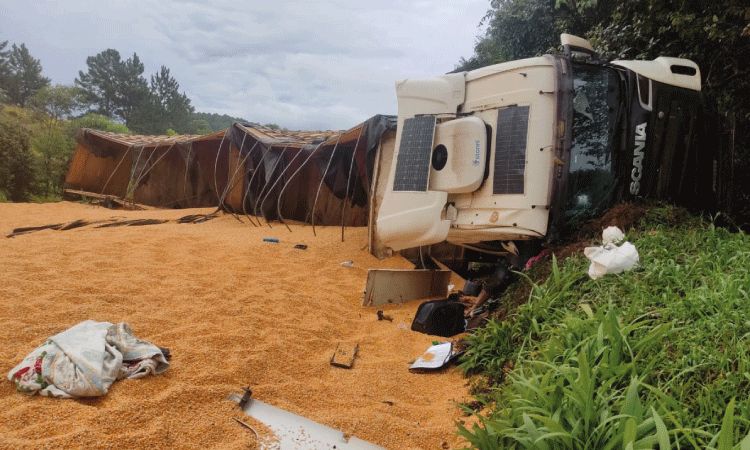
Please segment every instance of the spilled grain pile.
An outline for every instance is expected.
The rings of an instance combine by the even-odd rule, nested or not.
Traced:
[[[310,227],[294,226],[291,233],[279,225],[256,227],[225,214],[201,224],[178,224],[177,219],[188,214],[210,213],[212,209],[172,211],[115,211],[93,206],[63,202],[54,204],[0,204],[0,340],[3,346],[0,365],[4,375],[46,338],[87,319],[130,323],[136,335],[172,351],[171,368],[159,376],[115,382],[107,396],[80,400],[65,400],[23,395],[8,381],[0,382],[0,448],[255,448],[255,436],[231,417],[248,422],[262,434],[265,430],[225,397],[249,386],[255,398],[390,449],[455,448],[454,421],[464,418],[455,403],[468,400],[467,382],[453,369],[435,374],[408,373],[408,363],[420,356],[434,338],[408,330],[419,302],[383,307],[394,321],[378,321],[375,310],[360,306],[368,268],[412,268],[400,257],[379,261],[365,251],[367,229],[349,228],[342,244],[340,228],[317,228],[317,238]],[[66,230],[45,229],[6,239],[14,228],[87,220],[92,221],[159,219],[168,222],[142,226],[97,227],[93,225]],[[328,363],[338,344],[360,344],[352,370],[333,367]],[[354,267],[342,267],[341,261],[354,261]],[[279,239],[278,243],[263,242],[266,237]]]

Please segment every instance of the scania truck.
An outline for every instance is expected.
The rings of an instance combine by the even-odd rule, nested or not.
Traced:
[[[394,251],[445,242],[495,255],[518,254],[520,248],[565,237],[566,233],[617,203],[647,198],[663,199],[688,206],[707,207],[716,197],[716,160],[710,144],[705,142],[700,70],[693,61],[665,56],[651,61],[601,61],[588,41],[565,33],[561,36],[563,53],[502,63],[466,72],[452,73],[429,79],[410,79],[397,81],[398,124],[393,155],[383,158],[376,176],[370,251],[382,258]]]

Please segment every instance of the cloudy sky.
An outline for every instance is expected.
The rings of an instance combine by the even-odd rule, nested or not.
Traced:
[[[86,58],[109,48],[117,49],[125,60],[135,52],[143,62],[147,79],[165,64],[199,112],[226,114],[262,123],[275,123],[293,130],[347,129],[377,113],[396,114],[395,83],[396,79],[429,77],[452,71],[460,58],[471,56],[481,20],[489,7],[489,0],[381,0],[369,3],[352,0],[195,0],[61,0],[2,0],[0,7],[0,41],[26,45],[33,57],[40,59],[44,73],[55,84],[72,84],[80,69],[86,71]]]

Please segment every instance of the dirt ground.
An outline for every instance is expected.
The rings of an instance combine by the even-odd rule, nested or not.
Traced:
[[[291,233],[280,225],[257,227],[226,214],[202,224],[177,224],[179,217],[213,210],[118,211],[82,204],[63,202],[48,204],[0,204],[0,366],[7,381],[0,382],[0,448],[261,448],[262,441],[232,418],[236,417],[252,425],[268,445],[274,439],[262,425],[243,413],[227,396],[249,386],[257,399],[390,449],[435,449],[460,447],[453,422],[466,419],[456,403],[470,401],[467,381],[454,368],[431,374],[410,373],[407,368],[437,339],[408,329],[420,301],[382,308],[394,321],[378,321],[375,309],[360,306],[368,268],[412,268],[409,262],[399,257],[379,261],[366,252],[367,229],[349,228],[342,244],[340,227],[325,228],[295,225]],[[171,350],[171,368],[161,375],[115,382],[107,396],[75,400],[23,395],[7,378],[7,372],[47,338],[87,319],[129,323],[137,336]],[[94,225],[68,230],[44,230],[6,239],[14,228],[84,220],[169,219],[167,223],[147,226],[99,228]],[[360,346],[352,370],[333,367],[328,362],[338,344]],[[340,262],[352,260],[354,267],[343,267]],[[295,244],[307,244],[307,250],[294,249]],[[278,243],[263,242],[266,237],[279,239]]]

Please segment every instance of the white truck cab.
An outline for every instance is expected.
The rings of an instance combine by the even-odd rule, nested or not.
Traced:
[[[689,60],[663,57],[653,61],[630,61],[600,62],[587,40],[563,34],[564,55],[550,55],[498,64],[470,71],[421,80],[397,81],[398,125],[393,155],[384,159],[374,178],[374,192],[371,252],[382,258],[394,251],[446,241],[472,249],[500,255],[516,251],[513,241],[552,240],[576,223],[602,212],[618,201],[644,197],[664,198],[677,201],[710,195],[711,179],[701,180],[711,155],[701,155],[696,148],[697,123],[701,110],[700,73],[696,64]],[[576,52],[589,56],[588,62],[575,60]]]

